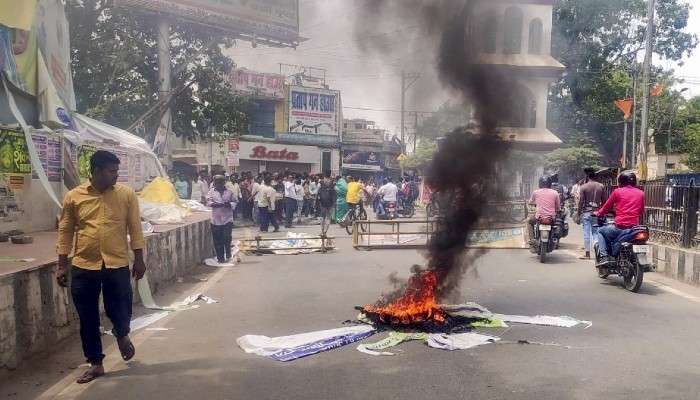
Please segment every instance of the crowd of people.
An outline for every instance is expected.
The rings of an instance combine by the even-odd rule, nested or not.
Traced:
[[[398,185],[394,183],[392,178],[384,178],[380,187],[373,178],[367,179],[350,176],[340,176],[332,177],[328,174],[314,174],[286,171],[278,173],[264,172],[255,176],[249,172],[209,176],[206,171],[202,171],[193,179],[180,174],[172,174],[171,178],[178,196],[182,199],[196,200],[212,208],[212,219],[214,240],[219,262],[225,262],[228,255],[225,249],[230,249],[231,233],[234,220],[245,220],[258,224],[261,232],[268,232],[271,226],[278,233],[281,224],[288,229],[302,222],[302,218],[309,219],[317,219],[328,218],[333,224],[343,220],[351,207],[363,207],[368,204],[377,215],[384,213],[384,204],[397,201],[414,202],[418,198],[419,188],[417,179],[405,176]]]

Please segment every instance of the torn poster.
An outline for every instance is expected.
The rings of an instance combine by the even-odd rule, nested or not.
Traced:
[[[359,325],[353,326],[278,337],[270,337],[258,335],[246,335],[237,339],[237,343],[241,349],[248,353],[269,357],[282,361],[288,361],[331,349],[357,341],[373,335],[376,331],[372,326]]]
[[[422,332],[416,333],[408,333],[392,331],[387,338],[374,343],[366,344],[361,344],[357,346],[357,350],[363,353],[376,356],[391,356],[395,355],[394,353],[377,351],[378,350],[383,350],[397,345],[406,341],[415,340],[426,340],[428,335]]]
[[[591,321],[586,321],[578,320],[574,318],[566,316],[559,316],[559,317],[539,315],[535,316],[526,316],[510,315],[494,314],[493,317],[501,320],[507,322],[538,325],[545,326],[552,326],[569,328],[584,324],[588,328],[593,325]]]
[[[192,304],[199,300],[205,301],[208,304],[217,303],[217,301],[202,294],[194,294],[189,296],[182,301],[174,303],[169,306],[159,306],[154,301],[148,280],[148,275],[144,275],[144,277],[137,282],[137,289],[143,306],[148,309],[170,311],[179,311],[196,308],[199,306]]]
[[[130,328],[131,332],[137,331],[150,325],[158,321],[168,315],[169,313],[167,310],[162,312],[154,313],[141,316],[134,319],[130,321]],[[113,331],[104,331],[104,333],[109,335],[113,335]]]
[[[460,350],[467,349],[482,345],[496,342],[501,339],[498,337],[480,334],[472,332],[467,333],[451,334],[432,334],[428,335],[427,342],[430,347],[446,350]]]

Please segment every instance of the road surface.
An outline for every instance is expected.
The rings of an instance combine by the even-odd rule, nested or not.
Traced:
[[[220,399],[539,399],[697,399],[700,386],[700,296],[697,289],[670,282],[653,273],[638,295],[623,290],[617,280],[605,281],[598,278],[591,263],[576,259],[574,237],[543,266],[526,250],[498,250],[481,257],[464,279],[460,300],[475,301],[498,313],[528,315],[566,315],[593,322],[592,328],[559,328],[518,325],[490,331],[506,340],[554,343],[564,346],[492,344],[464,351],[449,352],[430,348],[419,342],[403,343],[395,357],[374,357],[358,352],[353,345],[286,363],[246,354],[235,345],[238,337],[249,333],[276,336],[333,328],[357,315],[353,307],[374,301],[382,291],[390,289],[387,277],[393,270],[406,277],[412,264],[422,263],[421,253],[411,250],[353,251],[348,236],[335,226],[331,232],[341,238],[336,253],[292,256],[246,256],[242,264],[230,270],[208,269],[174,287],[160,301],[181,298],[190,291],[200,289],[220,303],[171,314],[153,326],[170,330],[136,332],[137,357],[128,366],[120,361],[113,346],[108,348],[107,376],[87,385],[70,384],[83,368],[71,369],[65,365],[81,362],[76,338],[64,346],[63,356],[57,355],[38,365],[36,372],[20,371],[2,386],[0,398],[156,399],[181,400]],[[371,342],[386,336],[382,333],[366,341]]]

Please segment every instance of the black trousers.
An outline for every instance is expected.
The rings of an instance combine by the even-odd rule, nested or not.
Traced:
[[[211,225],[214,247],[217,259],[220,262],[224,262],[231,257],[232,228],[232,222],[224,225]]]
[[[100,325],[99,296],[102,291],[105,312],[113,326],[112,332],[115,337],[120,338],[128,335],[130,331],[130,322],[132,314],[132,299],[131,274],[128,266],[114,269],[108,269],[103,266],[101,270],[89,270],[73,266],[71,273],[71,292],[74,304],[80,320],[80,334],[84,355],[89,363],[98,364],[102,362],[103,358]]]
[[[294,215],[297,210],[297,202],[295,199],[288,197],[284,198],[285,204],[284,202],[285,208],[285,218],[286,216],[285,225],[287,227],[291,227],[293,222]]]
[[[268,207],[258,207],[259,213],[260,230],[263,232],[267,232],[269,229],[269,225],[272,224],[275,230],[279,230],[279,225],[276,218],[275,211],[270,211]]]

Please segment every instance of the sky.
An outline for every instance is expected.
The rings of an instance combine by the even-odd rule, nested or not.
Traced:
[[[326,81],[330,88],[341,91],[344,118],[367,118],[393,133],[400,131],[401,70],[421,76],[407,92],[406,111],[433,111],[442,103],[451,99],[457,101],[458,97],[443,88],[435,74],[434,57],[431,46],[423,42],[420,29],[398,19],[388,19],[379,26],[364,26],[359,29],[356,20],[360,2],[344,0],[300,0],[300,27],[301,37],[309,38],[296,49],[277,49],[261,46],[253,49],[249,42],[239,41],[236,46],[229,50],[229,54],[238,65],[261,72],[280,72],[280,63],[326,69]],[[687,82],[678,87],[689,87],[688,96],[700,96],[700,47],[682,66],[657,59],[664,67],[676,69],[677,74],[687,78]],[[388,54],[368,51],[362,47],[378,40],[403,50]],[[698,3],[691,11],[688,31],[700,34],[700,0],[690,0]],[[406,114],[406,125],[409,130],[416,120],[414,114]],[[291,67],[284,67],[283,72],[288,75],[298,71]],[[424,113],[417,118],[426,117]]]

